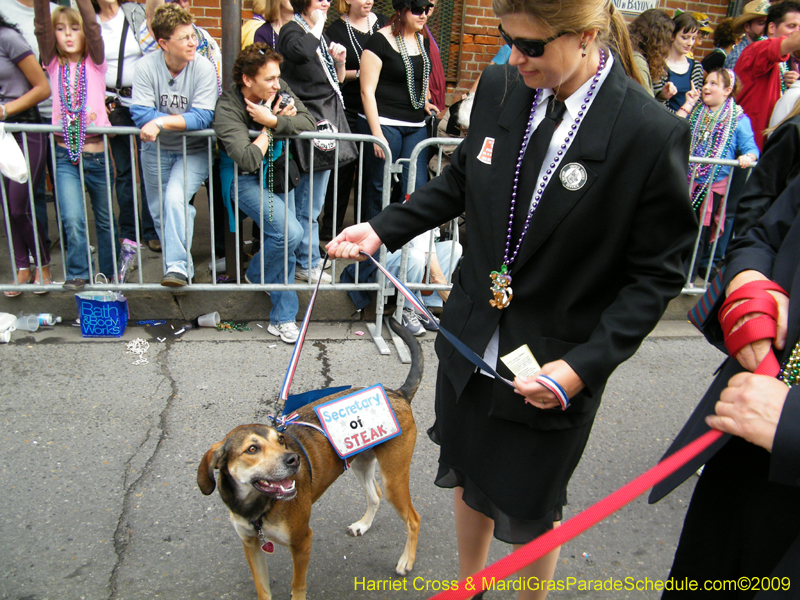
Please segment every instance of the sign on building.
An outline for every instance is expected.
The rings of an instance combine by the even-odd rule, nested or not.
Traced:
[[[613,0],[615,8],[624,12],[639,14],[649,9],[658,8],[659,0]]]

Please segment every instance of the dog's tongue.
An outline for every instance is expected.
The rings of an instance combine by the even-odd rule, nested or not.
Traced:
[[[260,480],[255,484],[261,492],[283,496],[295,493],[295,484],[294,480],[288,479],[277,481]]]

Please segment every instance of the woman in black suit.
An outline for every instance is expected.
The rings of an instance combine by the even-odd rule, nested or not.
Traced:
[[[442,447],[436,485],[453,488],[461,579],[484,567],[492,534],[507,543],[523,544],[559,524],[568,481],[583,452],[607,378],[619,364],[632,355],[683,285],[682,261],[693,243],[697,225],[689,203],[686,176],[689,147],[689,129],[630,80],[609,48],[628,40],[624,21],[607,0],[495,0],[494,8],[501,20],[501,33],[513,47],[508,65],[487,67],[477,89],[469,134],[452,156],[452,164],[405,203],[391,206],[369,222],[346,229],[327,248],[336,257],[356,258],[360,249],[372,255],[383,242],[392,251],[418,234],[465,212],[471,239],[442,316],[442,325],[510,379],[515,376],[497,359],[526,344],[550,380],[556,382],[570,402],[564,411],[553,392],[534,379],[515,378],[513,388],[479,373],[440,335],[435,343],[439,359],[435,423],[428,434]],[[558,549],[521,572],[524,577],[552,578],[558,555]],[[547,593],[523,589],[519,598],[543,598]]]
[[[791,372],[800,366],[800,275],[800,180],[796,177],[748,234],[735,240],[728,254],[722,281],[727,296],[749,281],[772,280],[788,293],[770,292],[778,304],[776,338],[756,341],[726,361],[715,380],[666,455],[709,430],[708,424],[741,437],[724,437],[662,485],[655,487],[650,501],[657,500],[679,484],[701,464],[707,463],[692,497],[670,575],[674,580],[695,579],[700,585],[744,578],[749,583],[757,578],[761,586],[712,592],[709,597],[734,600],[767,596],[757,592],[771,589],[761,578],[777,578],[769,583],[782,596],[790,597],[786,585],[800,579],[800,387]],[[773,347],[784,383],[759,375],[750,375]],[[705,336],[717,346],[724,338],[717,315],[725,294],[711,310],[713,317],[704,325]],[[665,592],[662,598],[682,598],[680,590]],[[761,312],[744,315],[743,321],[759,316]],[[716,410],[722,418],[704,419]]]

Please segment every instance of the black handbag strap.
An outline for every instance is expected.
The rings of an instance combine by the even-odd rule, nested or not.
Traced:
[[[116,89],[117,91],[121,89],[124,58],[124,51],[129,25],[127,16],[123,15],[125,17],[121,36],[118,60],[117,72]]]

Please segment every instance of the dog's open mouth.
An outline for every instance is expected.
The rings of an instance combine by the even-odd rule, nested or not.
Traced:
[[[296,494],[295,480],[285,479],[280,481],[258,480],[253,482],[254,487],[263,493],[265,493],[276,497],[276,499],[283,500],[287,500],[293,498]]]

